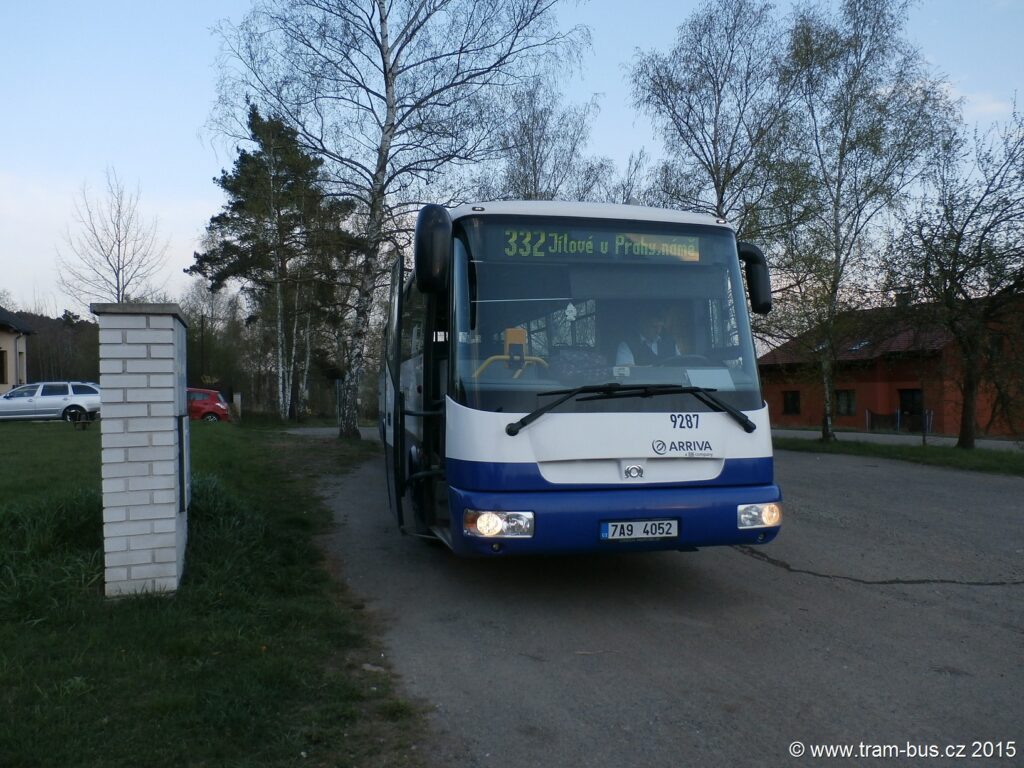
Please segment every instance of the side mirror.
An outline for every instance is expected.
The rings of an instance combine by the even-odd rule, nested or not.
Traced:
[[[423,207],[418,214],[414,242],[414,268],[416,283],[419,290],[426,294],[443,293],[447,288],[452,246],[452,222],[447,210],[440,205],[428,204]]]
[[[762,251],[755,245],[743,242],[738,242],[738,257],[744,262],[750,303],[753,312],[759,314],[768,314],[771,310],[772,304],[770,278],[766,260]]]

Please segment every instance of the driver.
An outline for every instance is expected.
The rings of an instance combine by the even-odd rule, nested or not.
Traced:
[[[641,310],[635,330],[630,333],[620,343],[617,348],[615,365],[657,365],[680,355],[674,337],[665,330],[665,319],[663,313],[656,308],[648,306]]]

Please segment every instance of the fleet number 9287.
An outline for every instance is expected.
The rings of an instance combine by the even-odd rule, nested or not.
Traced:
[[[699,429],[699,418],[700,414],[696,413],[672,413],[670,417],[672,428],[679,429]]]

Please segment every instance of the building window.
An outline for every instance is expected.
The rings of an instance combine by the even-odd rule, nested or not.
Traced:
[[[920,416],[923,411],[923,394],[921,389],[899,389],[898,392],[901,413],[905,415]]]
[[[856,416],[855,390],[848,389],[836,390],[836,412],[838,416]]]
[[[794,415],[798,415],[800,412],[800,391],[783,391],[783,414]]]
[[[0,350],[0,384],[7,384],[7,354],[6,350]]]

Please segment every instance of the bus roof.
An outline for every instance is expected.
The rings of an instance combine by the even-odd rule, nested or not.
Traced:
[[[481,203],[464,204],[450,210],[452,221],[472,215],[517,215],[539,217],[567,217],[665,222],[731,227],[726,221],[708,215],[658,208],[634,205],[553,201],[494,201]]]

